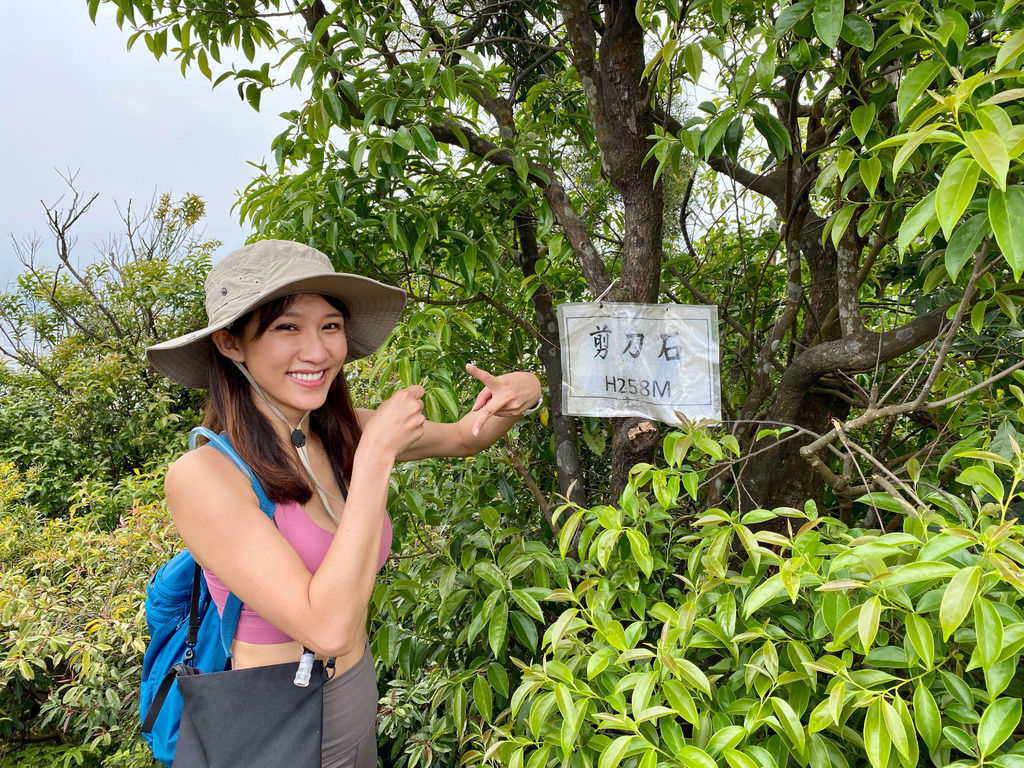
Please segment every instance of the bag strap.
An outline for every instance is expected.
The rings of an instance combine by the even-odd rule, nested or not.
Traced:
[[[141,727],[143,734],[152,732],[159,714],[172,686],[178,677],[188,676],[199,673],[194,667],[182,663],[172,666],[163,677]]]
[[[190,451],[196,447],[197,438],[201,436],[231,460],[235,465],[249,480],[258,499],[261,510],[273,521],[276,506],[267,495],[254,472],[240,457],[226,437],[200,426],[190,431],[188,442]],[[231,648],[241,611],[242,601],[232,593],[229,593],[221,615],[221,644],[227,658],[232,658]],[[194,619],[198,624],[198,614],[195,610],[190,612],[190,630]],[[194,583],[193,605],[198,592]]]

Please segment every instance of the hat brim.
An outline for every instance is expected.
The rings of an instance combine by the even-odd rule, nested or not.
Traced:
[[[340,299],[349,309],[349,316],[345,321],[345,333],[348,346],[347,362],[367,356],[384,343],[400,317],[405,305],[405,292],[400,289],[362,276],[332,272],[309,276],[280,285],[239,310],[230,318],[147,348],[146,355],[153,367],[174,381],[191,388],[207,388],[209,384],[208,365],[212,334],[229,326],[240,317],[274,299],[293,294],[313,293]]]

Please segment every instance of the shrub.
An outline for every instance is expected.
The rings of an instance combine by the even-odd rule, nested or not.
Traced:
[[[679,506],[706,476],[706,452],[722,456],[731,445],[708,446],[708,436],[694,432],[666,437],[667,469],[636,465],[619,505],[567,510],[558,541],[569,575],[540,602],[559,611],[543,632],[541,659],[514,660],[520,679],[504,708],[476,708],[487,724],[463,763],[535,768],[549,765],[648,768],[664,765],[743,768],[859,766],[1024,766],[1020,720],[1024,681],[1016,674],[1024,644],[1024,528],[1007,513],[1024,480],[1024,459],[1015,444],[1011,455],[973,449],[960,451],[962,496],[925,486],[860,499],[889,521],[885,531],[848,527],[813,506],[737,513],[711,508],[694,521],[678,514]],[[758,529],[769,520],[783,521],[782,534]]]
[[[151,758],[138,742],[137,705],[142,656],[145,647],[144,590],[150,574],[171,555],[176,543],[163,506],[150,495],[141,497],[113,530],[106,530],[95,514],[71,515],[70,519],[47,520],[14,497],[22,483],[9,464],[0,467],[0,624],[0,744],[13,754],[10,765],[97,764],[101,758],[104,766],[149,766]],[[154,486],[157,478],[139,478]]]

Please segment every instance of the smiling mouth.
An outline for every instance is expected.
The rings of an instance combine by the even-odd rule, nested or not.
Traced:
[[[323,370],[315,372],[292,372],[288,373],[289,376],[299,381],[306,382],[315,382],[321,380],[326,374],[326,370]]]

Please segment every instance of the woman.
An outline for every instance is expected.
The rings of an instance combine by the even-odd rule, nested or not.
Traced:
[[[375,675],[366,637],[367,609],[376,576],[391,546],[391,528],[385,507],[394,462],[440,456],[469,456],[489,447],[541,398],[538,377],[522,371],[495,377],[469,364],[467,371],[484,385],[471,411],[456,423],[428,422],[422,414],[423,387],[405,387],[375,409],[353,408],[344,377],[343,363],[369,354],[387,338],[404,305],[404,292],[363,277],[335,273],[326,255],[295,242],[265,240],[234,251],[212,269],[206,282],[207,328],[149,348],[147,355],[155,368],[187,386],[210,386],[205,425],[226,435],[277,505],[273,522],[262,513],[248,479],[211,445],[189,452],[173,463],[165,480],[166,499],[177,529],[204,572],[213,597],[222,609],[229,589],[245,603],[232,648],[233,669],[297,662],[306,647],[324,659],[335,657],[335,676],[324,686],[322,754],[326,766],[376,766],[375,717],[377,696]]]

